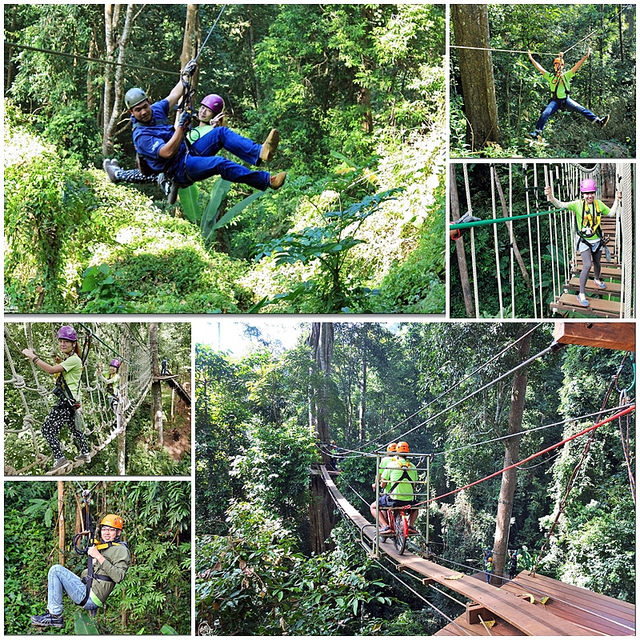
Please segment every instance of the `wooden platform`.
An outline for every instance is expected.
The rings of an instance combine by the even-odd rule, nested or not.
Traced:
[[[603,295],[611,295],[619,297],[621,294],[621,284],[618,282],[609,282],[605,281],[606,289],[601,289],[594,284],[593,280],[589,279],[585,288],[587,293]],[[573,291],[579,291],[580,282],[578,277],[573,277],[564,285],[565,289],[569,289]]]
[[[561,344],[571,344],[635,352],[635,323],[631,322],[607,323],[597,322],[570,322],[558,321],[555,325],[553,332],[553,339]]]
[[[500,589],[512,593],[517,597],[526,594],[534,595],[536,605],[541,611],[573,623],[585,629],[585,633],[593,631],[599,635],[618,636],[626,636],[635,635],[635,609],[634,605],[592,592],[582,588],[566,584],[542,575],[531,576],[528,571],[524,571],[515,577],[515,582],[508,582]],[[479,636],[489,635],[482,624],[469,624],[465,613],[454,620],[455,624],[449,624],[434,635],[439,636],[458,636],[463,634],[460,627],[470,635]],[[522,635],[518,629],[501,618],[493,618],[496,622],[490,629],[490,634],[498,636],[515,636]],[[545,596],[549,599],[543,605],[539,602]]]
[[[395,563],[398,570],[411,570],[432,582],[440,584],[481,605],[512,628],[498,627],[506,632],[500,635],[580,636],[603,635],[602,630],[590,627],[591,620],[579,612],[577,622],[557,614],[546,605],[533,604],[507,589],[499,588],[474,577],[461,574],[446,567],[406,552],[402,555],[397,553],[391,542],[380,545],[380,552],[385,554]],[[371,523],[363,516],[343,497],[324,466],[320,466],[324,481],[337,506],[358,528],[363,542],[371,545],[375,537],[375,525]],[[591,600],[597,601],[599,606],[603,605],[602,596],[580,589],[583,598],[582,602],[587,610],[597,610],[597,606],[591,607]],[[631,605],[617,603],[621,613],[616,612],[614,620],[619,616],[627,621]],[[615,635],[633,635],[634,631],[625,621],[624,626],[617,625]],[[453,635],[463,635],[459,628],[454,627]],[[478,635],[488,635],[480,624],[482,631],[478,630]],[[576,617],[575,611],[571,611],[571,617]],[[551,588],[545,584],[545,590]],[[534,588],[528,584],[528,589]]]
[[[589,307],[584,307],[578,302],[576,294],[567,292],[556,298],[555,302],[550,304],[552,311],[561,313],[564,312],[577,312],[590,317],[613,318],[620,318],[620,303],[617,301],[606,300],[587,296],[589,303]]]

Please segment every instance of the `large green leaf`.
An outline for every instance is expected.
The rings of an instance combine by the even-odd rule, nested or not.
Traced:
[[[265,194],[261,191],[257,191],[247,197],[235,205],[220,218],[211,228],[209,235],[204,236],[207,241],[211,233],[227,224],[236,217],[250,204],[255,200]]]
[[[215,183],[211,191],[210,199],[201,221],[201,231],[204,238],[208,239],[215,227],[216,222],[221,204],[233,184],[226,180],[219,178]]]
[[[191,222],[195,224],[199,224],[201,217],[201,212],[198,203],[198,189],[196,185],[192,185],[188,187],[179,189],[178,193],[181,206],[186,218]]]
[[[94,620],[89,616],[87,612],[83,610],[79,610],[74,615],[74,631],[76,635],[100,635],[100,632]]]

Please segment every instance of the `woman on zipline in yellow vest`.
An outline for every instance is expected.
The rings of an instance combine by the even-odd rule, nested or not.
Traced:
[[[567,203],[558,201],[553,195],[551,186],[545,187],[545,194],[553,206],[559,209],[567,209],[576,215],[577,234],[576,248],[581,257],[583,265],[580,275],[580,291],[577,297],[580,305],[586,307],[590,306],[585,291],[590,269],[593,263],[594,277],[594,282],[597,288],[604,290],[607,285],[600,279],[601,271],[601,256],[602,250],[605,246],[604,236],[601,225],[601,215],[611,216],[615,215],[622,196],[621,192],[617,192],[614,204],[610,210],[602,201],[596,199],[596,183],[592,178],[581,180],[580,187],[582,199]]]

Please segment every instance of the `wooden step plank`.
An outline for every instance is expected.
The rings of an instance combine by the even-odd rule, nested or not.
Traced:
[[[620,280],[622,272],[622,267],[618,265],[614,265],[602,264],[601,267],[601,277],[606,279],[607,278],[612,278],[618,280]],[[580,274],[582,266],[580,262],[577,268],[572,268],[572,274]],[[589,276],[593,279],[593,270],[590,270]]]
[[[432,635],[437,636],[459,636],[464,635],[461,628],[469,635],[474,636],[488,636],[489,634],[482,624],[468,624],[465,613]],[[516,628],[501,619],[494,619],[496,623],[490,629],[491,636],[522,636],[521,632]]]
[[[590,306],[586,307],[580,305],[575,294],[569,293],[563,293],[550,305],[552,310],[575,311],[590,316],[609,318],[620,318],[620,302],[589,297]]]
[[[620,296],[622,289],[621,284],[616,282],[609,282],[605,281],[606,289],[603,290],[596,286],[592,279],[588,279],[586,287],[586,291],[589,293],[595,293],[605,295],[613,295]],[[565,283],[564,287],[572,290],[579,291],[580,281],[578,277],[573,277],[569,282]]]

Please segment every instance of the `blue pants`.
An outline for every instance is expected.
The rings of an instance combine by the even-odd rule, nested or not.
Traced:
[[[63,596],[65,591],[73,601],[78,605],[83,600],[86,594],[86,586],[79,577],[72,572],[61,565],[55,564],[50,569],[48,573],[48,611],[54,615],[60,615],[63,611]],[[85,604],[84,609],[90,611],[98,609],[98,606],[89,598]]]
[[[575,111],[586,117],[593,122],[599,118],[592,112],[578,103],[568,97],[564,99],[558,99],[552,98],[543,111],[536,125],[536,130],[542,131],[549,117],[560,109]]]
[[[232,131],[226,127],[216,127],[192,144],[183,161],[174,173],[174,178],[178,184],[188,184],[205,179],[214,175],[220,175],[223,179],[233,182],[247,184],[264,192],[270,184],[270,173],[263,171],[252,171],[241,165],[216,155],[221,149],[225,149],[245,162],[256,166],[260,160],[261,145]]]

